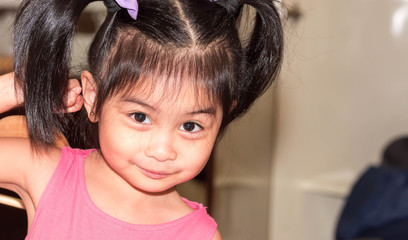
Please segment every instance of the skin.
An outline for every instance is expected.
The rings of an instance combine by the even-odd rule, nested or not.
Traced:
[[[163,99],[163,92],[160,85],[149,95],[135,89],[132,93],[125,96],[118,95],[106,100],[101,112],[97,115],[92,114],[97,90],[92,75],[86,71],[81,74],[83,98],[79,95],[80,89],[78,82],[72,80],[66,99],[66,112],[73,112],[79,110],[83,104],[88,112],[89,120],[99,124],[101,149],[92,153],[85,161],[85,178],[88,192],[94,204],[107,214],[123,221],[136,224],[159,224],[177,219],[193,211],[181,198],[174,187],[193,178],[201,171],[207,162],[217,136],[222,117],[221,106],[214,106],[203,100],[197,99],[189,87],[183,87],[175,99]],[[21,196],[27,209],[29,228],[33,219],[38,202],[59,160],[61,152],[55,147],[40,156],[32,154],[30,144],[27,139],[0,138],[0,186],[16,192]],[[3,104],[1,111],[5,111],[21,104],[21,97],[10,87],[12,76],[0,76],[0,86],[8,86],[9,91],[0,98]],[[214,239],[222,239],[217,229]],[[118,207],[117,201],[122,202]]]
[[[30,229],[37,205],[42,194],[60,158],[60,151],[57,147],[51,148],[47,153],[40,156],[32,152],[30,141],[25,138],[2,137],[0,132],[0,187],[16,192],[22,199],[26,209],[28,220],[28,230]],[[14,73],[10,73],[0,76],[0,114],[23,104],[23,97],[21,91],[14,86]],[[79,94],[80,86],[77,80],[73,79],[69,81],[68,93],[65,99],[66,105],[64,110],[67,112],[74,112],[80,110],[83,104],[83,98]]]

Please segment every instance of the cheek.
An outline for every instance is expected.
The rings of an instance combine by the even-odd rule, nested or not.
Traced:
[[[214,142],[213,141],[209,141],[201,144],[196,144],[192,146],[185,152],[185,156],[188,160],[187,163],[188,161],[187,167],[192,173],[197,174],[204,168],[208,161],[212,151]]]
[[[148,138],[147,134],[145,134],[138,132],[131,131],[123,127],[115,127],[113,126],[108,129],[105,128],[104,130],[100,132],[100,145],[101,149],[105,149],[118,155],[131,155],[142,150],[142,148],[147,144],[143,140]]]
[[[120,158],[126,158],[127,155],[130,155],[141,146],[140,139],[144,139],[137,132],[131,131],[122,124],[117,123],[119,122],[105,121],[101,121],[99,125],[99,137],[100,147],[103,152],[105,156]]]

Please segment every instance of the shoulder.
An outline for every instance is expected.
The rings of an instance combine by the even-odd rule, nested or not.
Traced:
[[[28,164],[29,168],[25,170],[25,179],[23,188],[25,188],[28,193],[36,206],[43,192],[57,167],[61,157],[62,152],[60,148],[55,147],[51,147],[44,152],[36,153],[31,152],[27,165]]]
[[[215,220],[207,213],[207,209],[203,204],[192,201],[187,200],[186,198],[182,198],[185,203],[194,211],[190,216],[194,216],[195,217],[194,221],[189,221],[189,223],[193,225],[192,228],[196,228],[195,229],[203,234],[206,233],[205,238],[206,239],[210,239],[212,236],[214,240],[222,240],[220,232],[217,229],[217,224]]]
[[[214,235],[213,240],[222,240],[222,238],[220,232],[217,230],[219,229],[217,229]]]
[[[45,188],[48,184],[51,179],[54,175],[58,178],[67,173],[72,166],[79,163],[88,155],[94,150],[85,150],[68,147],[51,147],[45,152],[35,156],[35,158],[31,164],[33,166],[30,172],[33,172],[29,178],[34,178],[29,181],[28,186],[31,193],[36,195],[38,200],[41,196]]]

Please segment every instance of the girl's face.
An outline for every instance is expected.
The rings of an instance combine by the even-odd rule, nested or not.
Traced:
[[[210,155],[219,130],[222,118],[222,112],[221,107],[212,105],[205,97],[198,98],[194,89],[187,87],[181,88],[179,93],[167,92],[159,84],[151,91],[136,90],[125,96],[117,96],[112,98],[105,103],[99,116],[99,135],[101,152],[106,162],[113,171],[133,187],[146,192],[155,193],[162,192],[193,178],[203,169]]]

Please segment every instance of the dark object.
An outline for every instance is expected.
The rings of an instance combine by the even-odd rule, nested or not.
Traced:
[[[396,240],[404,240],[408,239],[408,172],[403,169],[384,167],[370,167],[361,177],[354,186],[341,215],[336,234],[336,239],[340,240],[364,238],[370,238]]]
[[[383,165],[394,167],[402,168],[408,171],[408,137],[403,137],[405,138],[400,138],[390,143],[384,151],[383,154]]]
[[[95,20],[95,16],[92,16],[96,13],[90,12],[84,12],[79,18],[76,30],[77,33],[88,34],[93,34],[97,31],[98,25],[97,21]]]
[[[355,184],[349,196],[341,214],[337,227],[336,236],[337,240],[363,239],[402,240],[408,240],[408,137],[402,137],[393,141],[387,146],[383,152],[382,166],[376,167],[369,167],[362,175]]]
[[[122,9],[114,0],[103,0],[104,4],[107,8],[108,13],[113,13],[118,11]]]
[[[24,240],[27,232],[27,218],[25,210],[11,207],[0,204],[0,240]],[[0,189],[0,193],[10,195],[16,197],[16,195],[8,190]]]

